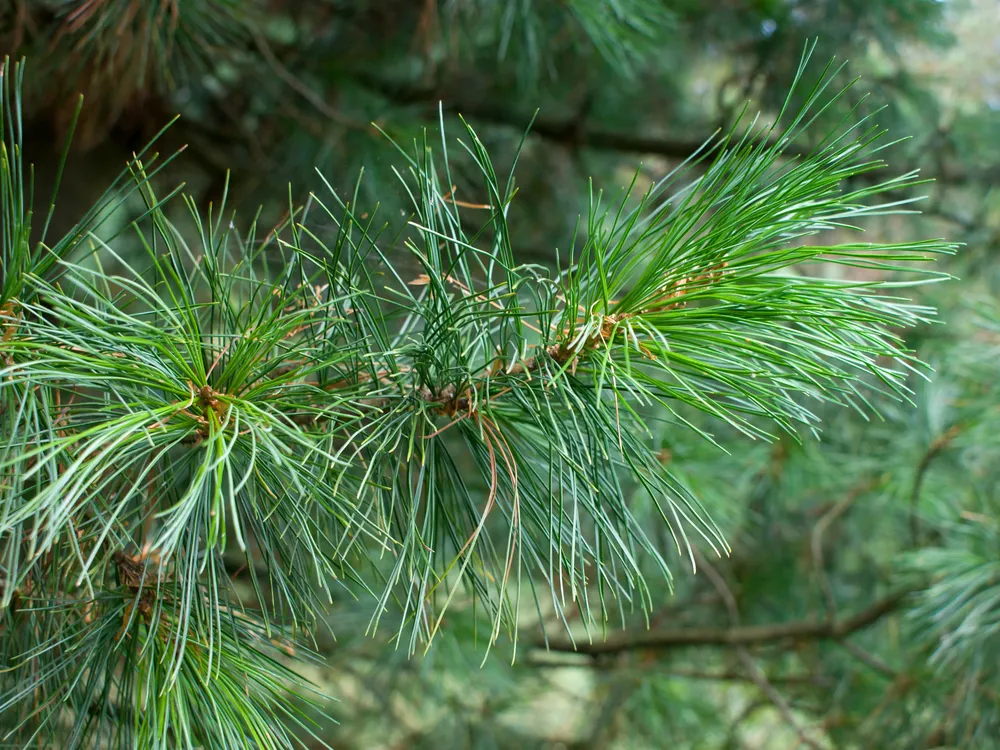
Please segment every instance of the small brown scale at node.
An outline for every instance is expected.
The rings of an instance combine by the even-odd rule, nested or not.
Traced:
[[[129,556],[120,551],[115,551],[112,555],[112,559],[118,570],[121,583],[126,587],[134,591],[138,599],[130,601],[126,607],[124,614],[121,628],[116,637],[116,641],[121,639],[136,607],[148,624],[152,615],[153,592],[149,587],[148,583],[156,577],[155,569],[155,556],[153,561],[154,565],[149,565],[150,555],[141,555]]]

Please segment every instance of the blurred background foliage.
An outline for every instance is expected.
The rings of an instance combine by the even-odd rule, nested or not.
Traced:
[[[651,183],[736,119],[748,99],[768,117],[785,98],[806,39],[818,38],[816,58],[845,57],[862,83],[830,118],[889,104],[878,118],[894,137],[910,136],[887,157],[892,169],[933,177],[921,210],[934,232],[967,244],[946,268],[960,280],[920,289],[921,300],[940,309],[943,323],[909,332],[907,343],[936,369],[931,382],[914,380],[915,405],[879,404],[882,420],[831,408],[816,439],[762,444],[715,426],[726,455],[689,432],[662,434],[662,456],[704,502],[734,547],[729,559],[700,559],[698,573],[680,572],[648,623],[627,611],[606,638],[542,641],[534,607],[524,613],[517,660],[500,644],[483,666],[472,613],[456,605],[430,651],[421,657],[365,632],[375,604],[343,597],[331,610],[329,635],[318,634],[326,662],[309,675],[336,699],[325,739],[336,748],[719,748],[1000,748],[1000,391],[996,382],[1000,348],[997,180],[1000,176],[1000,6],[992,0],[9,0],[0,6],[0,49],[26,58],[26,148],[40,197],[50,190],[80,91],[86,99],[53,221],[57,237],[83,215],[126,161],[178,113],[158,150],[187,149],[159,178],[185,184],[203,207],[219,202],[231,169],[230,204],[273,223],[288,206],[288,192],[304,197],[325,178],[348,195],[363,166],[362,202],[395,217],[409,208],[392,170],[400,161],[380,129],[404,144],[438,119],[467,118],[501,166],[509,163],[529,124],[510,221],[519,230],[521,262],[552,263],[568,246],[587,204],[589,181],[615,192],[641,163],[641,180]],[[477,201],[477,173],[459,159],[453,166],[458,199]],[[896,218],[874,228],[885,238],[901,231]],[[119,226],[143,210],[141,204],[122,207]]]

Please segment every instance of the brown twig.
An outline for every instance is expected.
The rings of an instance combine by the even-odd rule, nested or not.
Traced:
[[[686,680],[726,682],[753,682],[753,678],[744,672],[735,670],[711,671],[676,669],[661,669],[655,664],[630,667],[631,672],[654,673],[659,676]],[[605,662],[589,659],[585,661],[567,661],[560,659],[547,659],[542,655],[533,655],[528,662],[531,666],[543,669],[578,669],[582,668],[607,671],[620,670],[621,666],[612,662]],[[831,681],[819,674],[800,674],[778,675],[766,677],[771,683],[820,687],[830,687]]]
[[[736,646],[738,657],[746,670],[749,678],[775,707],[784,720],[796,733],[801,743],[815,750],[820,750],[820,746],[807,732],[794,715],[790,706],[785,698],[774,686],[753,658],[745,645],[741,644]],[[725,603],[733,627],[740,627],[740,616],[736,599],[724,578],[703,555],[698,555],[700,566]]]
[[[881,674],[889,678],[894,680],[900,677],[900,674],[885,662],[874,655],[847,640],[843,640],[839,643],[845,650],[860,661]]]
[[[920,541],[920,523],[918,508],[922,486],[927,472],[933,462],[950,444],[961,430],[961,425],[955,424],[933,441],[923,455],[917,468],[910,494],[910,524],[911,542],[914,547],[918,546]]]
[[[705,146],[711,138],[693,139],[643,134],[635,130],[627,131],[609,130],[585,124],[577,115],[567,118],[536,118],[532,124],[531,115],[482,101],[461,100],[443,86],[414,86],[390,84],[359,70],[351,74],[355,81],[395,103],[405,105],[424,104],[433,106],[433,117],[437,117],[437,105],[440,100],[445,111],[460,114],[470,119],[524,131],[531,123],[531,132],[534,136],[572,148],[584,147],[589,149],[655,156],[684,161],[700,151],[709,153]],[[951,186],[993,184],[1000,180],[1000,167],[993,165],[968,167],[960,165],[938,163],[932,176],[938,183]],[[859,180],[883,179],[900,174],[895,169],[883,168],[866,175],[858,175]],[[803,156],[809,153],[809,145],[785,144],[782,150],[787,157]],[[768,145],[776,148],[779,143],[772,141]]]
[[[827,619],[832,622],[836,618],[837,608],[834,594],[828,577],[826,573],[823,549],[823,539],[827,529],[850,509],[858,498],[874,486],[878,480],[868,479],[850,491],[843,499],[828,510],[815,525],[811,537],[811,550],[815,571],[824,600]]]
[[[250,29],[255,44],[265,60],[279,77],[293,90],[312,105],[315,109],[331,120],[349,128],[362,131],[368,131],[369,127],[361,122],[350,119],[328,104],[320,95],[292,73],[288,69],[279,59],[264,36],[258,30]]]
[[[873,625],[887,615],[897,610],[910,592],[907,588],[888,595],[852,616],[832,621],[806,620],[724,628],[703,628],[699,627],[667,629],[643,632],[627,632],[600,642],[574,644],[568,640],[549,640],[548,650],[559,652],[576,652],[596,656],[612,655],[633,650],[664,650],[689,647],[724,647],[762,645],[792,641],[840,640]]]
[[[677,159],[686,159],[703,148],[705,141],[680,139],[643,135],[636,132],[610,131],[586,126],[576,115],[566,120],[543,118],[536,118],[531,126],[531,133],[538,137],[568,146],[642,154],[651,154]],[[441,100],[444,110],[497,125],[523,130],[532,122],[531,116],[484,102],[470,100],[460,101],[437,87],[409,87],[393,85],[357,71],[353,76],[358,83],[399,104],[424,104],[433,105],[436,113],[437,102]]]

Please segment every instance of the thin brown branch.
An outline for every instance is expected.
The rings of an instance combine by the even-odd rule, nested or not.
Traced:
[[[932,442],[922,457],[916,471],[910,494],[910,524],[911,542],[913,546],[918,546],[920,541],[920,521],[918,511],[921,490],[926,474],[934,460],[948,447],[961,430],[961,426],[956,424],[940,435]]]
[[[736,645],[737,654],[747,673],[750,680],[775,707],[784,720],[796,733],[801,743],[815,750],[820,750],[820,745],[809,734],[804,726],[798,721],[786,699],[775,687],[751,655],[745,644]],[[702,569],[725,602],[733,628],[740,626],[740,615],[736,599],[724,578],[709,561],[699,554],[698,559]]]
[[[673,159],[686,159],[701,149],[712,138],[700,139],[674,138],[644,135],[633,131],[613,131],[589,127],[577,116],[568,119],[536,118],[533,123],[530,115],[485,102],[470,100],[460,100],[446,91],[435,88],[395,85],[358,72],[353,76],[358,82],[396,104],[433,106],[435,112],[439,101],[445,111],[490,124],[522,130],[531,125],[531,133],[538,137],[568,146],[637,154],[656,155]]]
[[[757,646],[792,641],[840,640],[869,627],[898,609],[911,590],[906,589],[892,593],[852,616],[833,621],[806,620],[724,628],[704,628],[696,627],[637,632],[627,632],[600,642],[574,644],[568,640],[550,640],[548,650],[576,652],[596,656],[611,655],[632,650],[664,650],[687,647],[711,647]]]
[[[815,571],[824,600],[827,619],[832,621],[836,618],[837,608],[835,597],[825,567],[823,548],[824,535],[830,526],[850,509],[858,498],[873,487],[877,481],[869,479],[852,489],[843,499],[828,510],[815,525],[811,538],[811,550]]]
[[[319,112],[331,120],[346,127],[367,132],[368,127],[363,123],[350,119],[326,102],[324,98],[293,74],[278,58],[263,35],[251,26],[250,31],[255,44],[265,60],[279,77],[294,91],[307,101]]]
[[[882,675],[894,680],[898,678],[900,674],[885,662],[876,656],[849,641],[843,640],[840,644],[846,651],[863,663]]]
[[[635,130],[626,131],[610,130],[588,124],[579,116],[560,118],[538,117],[532,122],[531,115],[487,102],[461,99],[443,86],[431,87],[392,83],[374,78],[362,71],[352,73],[353,80],[398,105],[422,105],[430,108],[425,116],[436,117],[438,102],[445,111],[489,124],[524,131],[530,125],[533,136],[571,148],[579,148],[662,157],[675,160],[684,160],[703,149],[713,136],[698,138],[643,134]],[[993,166],[977,167],[939,163],[928,176],[941,185],[955,186],[972,185],[991,185],[1000,180],[1000,167]],[[858,178],[862,180],[880,179],[900,174],[900,171],[886,168]],[[801,156],[810,150],[804,145],[788,144],[782,149],[786,156]]]
[[[751,680],[776,708],[784,720],[797,734],[800,742],[813,750],[821,750],[820,744],[808,734],[806,728],[802,726],[793,713],[791,707],[782,695],[773,685],[751,656],[745,646],[739,646],[739,652],[740,658],[749,672]]]
[[[529,661],[530,666],[542,669],[591,669],[599,671],[621,671],[626,668],[631,672],[640,674],[653,673],[661,677],[710,682],[754,682],[753,678],[744,672],[736,670],[710,671],[679,669],[661,669],[656,664],[625,667],[612,661],[597,661],[590,659],[583,661],[568,661],[556,658],[547,658],[543,655],[534,655]],[[832,686],[831,680],[820,674],[800,673],[802,674],[768,675],[766,679],[775,684],[779,684],[823,688],[828,688]]]

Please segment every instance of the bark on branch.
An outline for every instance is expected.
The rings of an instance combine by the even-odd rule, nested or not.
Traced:
[[[631,132],[607,130],[589,126],[580,118],[536,118],[533,123],[530,114],[472,99],[461,101],[450,92],[433,88],[410,87],[395,85],[357,72],[352,76],[357,82],[397,105],[423,105],[433,107],[436,112],[439,101],[445,111],[490,124],[507,127],[523,131],[530,125],[532,135],[568,146],[647,155],[656,155],[674,159],[686,159],[704,147],[706,140],[646,136]]]
[[[651,135],[602,128],[588,125],[583,118],[541,118],[535,119],[530,132],[538,137],[570,147],[665,157],[671,159],[683,160],[702,149],[709,139],[699,140],[691,138]],[[439,100],[445,111],[490,124],[525,130],[531,121],[531,115],[493,104],[472,99],[462,101],[451,92],[441,89],[393,84],[356,71],[351,76],[356,82],[398,105],[431,105],[436,113]],[[974,168],[952,163],[926,173],[938,183],[951,186],[974,184],[993,184],[1000,178],[1000,167]],[[866,179],[883,178],[900,173],[894,169],[883,169],[875,172]],[[787,156],[802,155],[803,149],[795,144],[790,144],[783,150]]]
[[[796,621],[763,625],[740,626],[729,628],[695,628],[665,629],[643,632],[627,632],[600,642],[574,644],[568,640],[550,640],[548,646],[549,651],[570,651],[595,656],[610,655],[632,650],[663,650],[681,647],[706,646],[752,646],[786,641],[841,640],[874,624],[900,607],[911,590],[901,590],[878,601],[852,616],[834,621]]]

